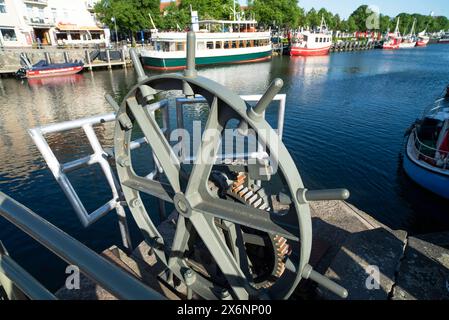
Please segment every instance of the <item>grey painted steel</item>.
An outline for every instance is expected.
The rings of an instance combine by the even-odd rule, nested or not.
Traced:
[[[279,78],[273,80],[269,87],[262,97],[258,102],[254,108],[252,109],[255,114],[259,117],[262,116],[266,109],[273,100],[273,99],[279,92],[282,89],[283,85],[283,80]],[[251,118],[251,113],[249,115]],[[255,118],[252,119],[255,120]]]
[[[19,289],[29,298],[35,300],[56,300],[56,297],[41,284],[10,257],[9,256],[0,254],[0,273],[3,273],[6,277],[10,279],[14,285]]]
[[[105,97],[106,100],[109,104],[114,110],[116,112],[118,112],[119,108],[119,105],[117,103],[110,94],[106,94]]]
[[[177,74],[165,74],[145,79],[132,88],[121,104],[118,117],[131,114],[140,127],[167,177],[168,183],[137,176],[132,168],[130,144],[132,129],[116,123],[115,140],[115,154],[117,158],[126,159],[126,164],[117,167],[124,194],[133,216],[146,241],[152,246],[159,260],[168,267],[167,280],[171,284],[172,274],[188,285],[189,289],[206,299],[223,297],[214,293],[214,285],[200,275],[195,273],[187,282],[184,271],[189,268],[182,256],[193,231],[199,235],[229,284],[234,298],[243,299],[268,297],[276,299],[289,297],[303,277],[308,277],[331,287],[338,288],[336,284],[313,271],[308,264],[312,245],[312,235],[310,211],[308,203],[293,195],[292,201],[293,209],[286,215],[276,215],[238,203],[218,198],[210,193],[207,182],[218,153],[220,136],[228,120],[236,119],[254,129],[261,142],[268,147],[272,160],[276,162],[291,194],[296,195],[299,190],[305,190],[301,178],[294,162],[278,135],[264,119],[264,111],[282,87],[282,80],[275,80],[254,108],[249,109],[243,99],[219,84],[203,77],[197,76],[194,63],[195,41],[194,33],[188,33],[187,68],[183,75]],[[184,176],[171,146],[153,118],[143,111],[146,102],[141,103],[137,98],[139,89],[144,85],[155,92],[169,90],[181,90],[192,102],[194,97],[202,96],[210,106],[209,116],[204,130],[215,129],[215,133],[206,141],[201,141],[195,159],[206,159],[210,161],[195,161],[189,177]],[[241,266],[241,261],[234,256],[222,235],[215,223],[215,218],[220,218],[232,224],[247,226],[253,229],[284,237],[296,243],[294,252],[286,259],[286,270],[282,277],[270,288],[260,291],[250,286],[247,276]],[[179,215],[172,247],[166,247],[164,239],[158,230],[142,201],[140,191],[173,203]],[[183,126],[182,110],[177,102],[178,125]],[[182,182],[185,178],[187,186]]]
[[[195,59],[196,55],[196,37],[195,32],[191,31],[187,33],[187,57],[186,61],[187,65],[184,74],[187,77],[194,77],[197,75],[196,68],[196,63]]]
[[[161,295],[118,267],[114,265],[84,245],[33,212],[29,209],[4,194],[0,191],[0,215],[30,236],[65,261],[70,264],[78,266],[83,273],[106,290],[118,298],[123,299],[164,299]]]
[[[304,194],[306,200],[309,201],[315,201],[336,200],[347,200],[350,196],[350,192],[346,189],[328,189],[326,190],[306,190]]]
[[[135,49],[133,49],[133,48],[129,50],[129,52],[136,74],[138,78],[138,82],[139,82],[143,81],[146,77],[146,75],[142,66],[140,62],[139,57]]]
[[[333,281],[313,270],[311,266],[307,265],[304,269],[303,274],[304,278],[309,279],[315,282],[321,286],[336,294],[337,295],[342,298],[347,298],[348,296],[348,291],[344,288]]]
[[[6,298],[10,300],[24,300],[28,299],[26,295],[13,283],[11,279],[6,276],[5,273],[0,271],[0,286],[3,290],[6,295],[7,296],[3,298]],[[0,255],[8,256],[8,253],[2,242],[0,240]],[[1,292],[0,293],[0,301],[3,297],[3,296]]]
[[[229,221],[239,224],[285,236],[296,241],[300,240],[297,264],[292,265],[291,270],[292,279],[280,286],[270,293],[272,298],[284,298],[289,296],[301,279],[301,271],[307,263],[310,256],[311,244],[311,224],[309,208],[307,204],[302,204],[295,201],[296,218],[299,222],[299,226],[291,230],[287,230],[273,222],[269,217],[264,218],[263,211],[236,204],[229,206],[230,202],[210,197],[206,189],[205,182],[212,166],[204,165],[193,169],[195,179],[190,179],[186,195],[186,205],[192,208],[192,214],[189,220],[193,223],[195,228],[208,246],[220,268],[228,271],[230,279],[234,276],[232,289],[237,298],[249,297],[250,291],[244,283],[238,284],[234,281],[246,281],[229,251],[222,241],[204,219],[217,216]],[[246,115],[246,105],[244,101],[226,88],[216,83],[201,77],[188,78],[178,75],[163,75],[150,78],[134,87],[122,103],[120,113],[125,113],[127,109],[132,110],[135,115],[139,116],[138,108],[131,98],[140,86],[147,85],[157,89],[161,88],[182,89],[185,82],[191,87],[196,89],[198,94],[206,95],[208,101],[212,106],[214,101],[220,101],[221,106],[226,106],[241,118],[246,120],[266,145],[273,146],[273,152],[274,160],[280,162],[280,168],[283,173],[288,172],[288,185],[291,190],[297,190],[303,187],[301,180],[293,161],[277,135],[265,120],[259,120],[257,124]],[[141,203],[139,192],[143,191],[156,196],[163,196],[165,201],[170,201],[174,195],[158,182],[154,181],[150,182],[136,176],[129,167],[122,167],[117,168],[123,187],[124,193],[128,203],[137,205],[130,205],[131,212],[147,241],[153,246],[156,238],[158,244],[155,251],[161,261],[167,265],[167,259],[162,238],[153,222],[148,219],[149,215]],[[116,156],[130,157],[129,141],[132,132],[116,124],[115,149]],[[170,158],[169,153],[161,141],[148,140],[157,156]],[[172,164],[168,164],[171,185],[178,189],[176,176],[177,168]],[[162,137],[155,126],[144,124],[149,135]],[[179,279],[184,279],[179,272],[181,266],[171,269]],[[214,150],[206,149],[205,154],[211,153],[216,155],[217,147],[212,143]],[[141,117],[140,122],[149,121]],[[191,288],[198,293],[197,288]]]

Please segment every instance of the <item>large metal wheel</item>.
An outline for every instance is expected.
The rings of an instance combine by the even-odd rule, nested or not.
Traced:
[[[199,235],[227,281],[226,287],[230,289],[232,296],[239,299],[266,297],[278,299],[288,297],[296,287],[301,278],[301,273],[309,259],[311,248],[311,221],[308,203],[296,197],[297,192],[304,189],[300,175],[289,153],[272,128],[263,118],[252,120],[247,113],[250,107],[238,96],[221,85],[201,77],[188,78],[180,75],[163,75],[150,78],[134,87],[127,96],[122,104],[117,119],[127,118],[139,125],[163,170],[168,184],[138,176],[132,168],[130,144],[132,128],[117,122],[115,137],[115,154],[118,165],[118,173],[125,197],[134,218],[158,257],[178,279],[185,281],[185,270],[192,270],[183,257],[183,253],[187,250],[193,231]],[[266,146],[271,158],[278,162],[279,171],[292,202],[291,209],[285,214],[278,214],[218,197],[210,191],[211,173],[220,142],[220,134],[232,118],[248,124],[256,133],[261,142]],[[203,96],[208,102],[210,109],[205,130],[212,129],[216,134],[202,141],[196,157],[196,161],[190,174],[183,173],[178,159],[155,120],[143,107],[152,101],[142,97],[142,88],[157,92],[167,90],[184,90],[187,84],[194,94]],[[229,245],[217,226],[216,219],[229,223],[238,232],[243,227],[273,235],[287,239],[292,252],[285,258],[285,269],[280,277],[268,287],[257,288],[248,270],[246,253],[238,243],[233,243],[236,247],[236,251]],[[167,248],[162,237],[143,204],[140,191],[172,203],[179,214],[175,237],[171,248]],[[194,282],[189,284],[193,291],[204,298],[220,298],[219,290],[215,290],[213,282],[203,278],[200,274],[196,274]],[[239,235],[234,239],[239,242]]]
[[[152,247],[160,262],[168,268],[160,277],[174,287],[180,282],[186,286],[188,299],[194,295],[206,299],[284,299],[290,296],[302,278],[310,278],[343,296],[347,294],[345,290],[317,273],[308,265],[312,241],[311,221],[308,200],[330,199],[340,192],[334,190],[309,192],[304,187],[299,173],[288,151],[272,127],[264,120],[263,113],[271,100],[283,85],[280,79],[274,81],[254,109],[237,95],[221,85],[208,79],[197,76],[194,66],[194,52],[188,50],[188,67],[184,75],[170,74],[146,78],[136,55],[132,56],[140,81],[126,96],[118,110],[115,134],[115,154],[118,174],[125,199],[136,222],[148,244]],[[208,118],[195,160],[190,170],[185,170],[155,119],[154,115],[146,109],[163,91],[181,90],[186,97],[203,96],[209,105]],[[237,165],[229,162],[215,163],[221,140],[221,134],[231,120],[237,120],[244,135],[249,127],[265,147],[272,163],[276,164],[278,171],[269,173],[261,184],[250,183],[260,177],[248,163]],[[161,170],[161,175],[151,179],[136,174],[131,161],[131,136],[136,123],[144,135]],[[141,192],[173,204],[176,214],[176,229],[171,239],[166,239],[153,220],[154,212],[149,212],[141,198]],[[194,33],[188,33],[188,48],[194,48]],[[194,256],[201,251],[203,257],[196,261]],[[260,165],[266,169],[266,162]]]

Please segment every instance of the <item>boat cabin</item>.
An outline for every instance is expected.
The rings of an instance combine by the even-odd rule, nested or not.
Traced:
[[[449,169],[449,98],[444,98],[437,101],[437,103],[423,119],[416,126],[415,146],[419,159],[433,166],[445,169]]]

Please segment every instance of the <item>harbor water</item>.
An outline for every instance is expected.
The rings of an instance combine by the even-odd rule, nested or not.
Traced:
[[[449,230],[449,202],[434,195],[415,184],[405,174],[401,166],[405,130],[440,93],[449,82],[449,46],[433,45],[426,48],[394,51],[379,50],[333,54],[323,57],[274,57],[270,62],[200,68],[199,73],[228,87],[240,94],[261,94],[274,77],[282,78],[285,84],[282,92],[287,94],[284,142],[295,160],[306,187],[312,189],[345,187],[351,191],[350,202],[393,229],[404,229],[413,234]],[[101,251],[120,241],[115,215],[111,213],[87,229],[83,228],[28,134],[27,129],[41,125],[110,112],[112,108],[104,101],[104,95],[109,92],[119,101],[137,81],[133,69],[119,69],[88,72],[68,77],[19,82],[12,78],[0,78],[0,190],[21,202],[52,223],[97,251]],[[0,220],[0,238],[12,256],[39,280],[54,290],[63,283],[65,264],[30,238],[4,220]],[[69,176],[90,212],[109,199],[110,194],[99,170],[93,169]],[[49,136],[49,142],[59,160],[63,162],[89,153],[90,149],[78,132]],[[97,133],[104,148],[113,146],[112,125],[98,128]],[[130,220],[132,237],[135,242],[140,241],[138,230]],[[276,117],[276,109],[268,110],[267,117],[271,123]]]

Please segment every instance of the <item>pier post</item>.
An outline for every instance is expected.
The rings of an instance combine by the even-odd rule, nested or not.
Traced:
[[[64,54],[63,52],[65,62],[68,63],[70,61],[68,53],[65,51],[64,50]]]
[[[109,69],[113,68],[111,66],[110,56],[110,52],[107,48],[106,53],[108,66],[108,70]]]
[[[89,52],[87,51],[89,50],[85,50],[86,59],[88,64],[88,68],[91,72],[92,70],[92,66]]]
[[[126,62],[125,51],[123,47],[121,50],[121,51],[123,66],[123,68],[126,68]]]
[[[47,64],[51,64],[51,60],[49,52],[44,52],[45,59],[47,63]]]

